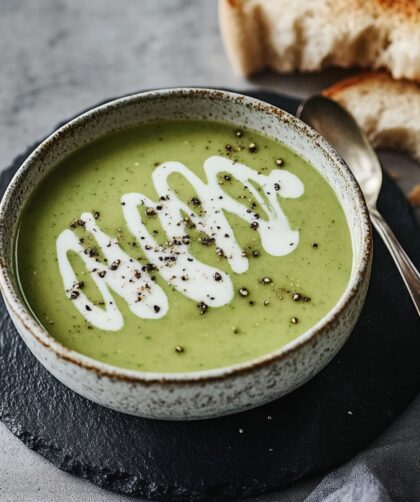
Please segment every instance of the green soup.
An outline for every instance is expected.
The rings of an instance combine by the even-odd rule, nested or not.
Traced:
[[[352,251],[349,231],[343,211],[331,187],[311,165],[280,143],[250,130],[240,130],[228,124],[204,121],[155,122],[106,136],[69,156],[44,178],[24,209],[16,242],[16,268],[22,294],[34,315],[53,337],[67,347],[92,358],[120,367],[146,371],[175,372],[209,369],[243,362],[280,348],[316,324],[336,303],[348,284],[352,263]]]

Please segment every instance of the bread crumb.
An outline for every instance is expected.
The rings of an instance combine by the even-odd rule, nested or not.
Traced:
[[[397,171],[393,170],[388,170],[388,173],[393,180],[396,181],[400,180],[400,175]]]
[[[409,193],[408,198],[411,204],[415,207],[420,207],[420,183],[415,185]]]

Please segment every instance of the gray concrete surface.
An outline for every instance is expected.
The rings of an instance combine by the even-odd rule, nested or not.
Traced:
[[[216,0],[0,0],[0,168],[4,168],[30,144],[48,134],[58,122],[101,100],[147,88],[188,85],[230,87],[240,89],[265,88],[305,97],[337,79],[343,72],[333,71],[311,76],[277,76],[267,73],[248,82],[232,74],[224,54],[218,30]],[[84,481],[61,472],[24,446],[0,423],[0,502],[94,501],[131,500],[102,490]],[[406,189],[420,180],[420,171],[414,163],[395,153],[386,153],[383,158],[387,166],[399,173],[401,186]],[[275,495],[258,500],[277,500]]]

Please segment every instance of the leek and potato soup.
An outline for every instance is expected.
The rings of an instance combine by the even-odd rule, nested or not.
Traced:
[[[33,314],[51,335],[65,346],[89,357],[120,367],[142,371],[179,372],[212,369],[246,361],[278,349],[311,328],[335,305],[348,284],[352,263],[352,249],[349,231],[343,210],[328,182],[309,164],[282,144],[253,131],[218,122],[185,120],[152,123],[120,131],[104,137],[80,149],[60,163],[43,179],[24,208],[16,241],[16,270],[22,295]]]

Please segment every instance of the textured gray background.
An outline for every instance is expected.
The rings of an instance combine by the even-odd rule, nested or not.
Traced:
[[[58,122],[101,100],[147,88],[188,85],[229,87],[241,89],[264,88],[301,96],[318,91],[345,73],[332,71],[310,76],[277,76],[267,73],[249,82],[233,75],[225,57],[219,35],[215,0],[0,0],[0,168],[4,168],[29,145],[46,135]],[[404,455],[404,441],[410,440],[414,430],[419,438],[420,400],[416,401],[406,414],[357,462],[325,478],[311,480],[281,494],[259,497],[258,501],[341,500],[388,500],[388,493],[371,464],[374,452],[385,448],[390,470],[395,471],[396,485],[405,479],[397,470]],[[0,423],[0,502],[101,501],[131,500],[108,492],[57,470],[38,455],[26,448]],[[394,153],[384,153],[382,159],[388,168],[399,173],[401,186],[406,189],[420,180],[420,171],[415,163]],[[410,466],[420,479],[420,464],[415,462]],[[343,480],[352,478],[364,483],[349,484]],[[420,498],[420,486],[416,495]]]

